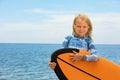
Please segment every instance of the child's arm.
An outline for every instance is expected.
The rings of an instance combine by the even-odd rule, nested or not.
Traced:
[[[68,48],[69,42],[71,40],[72,36],[69,36],[65,37],[65,38],[62,45],[63,48]]]
[[[89,45],[88,48],[89,46],[88,52],[92,53],[90,54],[92,55],[86,55],[84,56],[84,60],[89,61],[98,61],[99,57],[97,54],[97,50],[91,41]]]
[[[79,53],[74,51],[73,50],[73,54],[69,54],[71,55],[69,56],[71,61],[74,62],[76,62],[80,60],[91,61],[98,61],[99,58],[98,55],[92,54],[91,56],[90,52],[88,52],[84,50],[80,50],[80,52]]]
[[[65,40],[63,42],[62,47],[64,48],[68,48],[68,46],[69,42],[72,37],[73,36],[69,36],[65,37]],[[55,69],[56,65],[56,63],[54,62],[49,61],[49,65],[51,69]]]

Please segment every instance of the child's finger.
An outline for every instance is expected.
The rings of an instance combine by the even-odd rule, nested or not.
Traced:
[[[77,52],[73,50],[73,53],[77,54],[79,52]]]

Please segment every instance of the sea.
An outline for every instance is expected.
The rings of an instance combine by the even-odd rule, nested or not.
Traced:
[[[54,52],[56,50],[61,48],[61,44],[49,44],[31,43],[0,43],[0,80],[58,80],[58,79],[56,75],[53,70],[51,70],[48,64],[48,62],[50,59],[52,52]],[[109,60],[119,65],[120,65],[120,45],[118,44],[97,44],[95,45],[98,51],[98,55],[108,59]]]

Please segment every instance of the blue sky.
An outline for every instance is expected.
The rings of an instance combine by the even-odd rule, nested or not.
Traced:
[[[63,40],[66,35],[71,35],[72,31],[72,22],[75,16],[80,13],[84,13],[84,14],[88,15],[92,22],[93,26],[93,37],[94,43],[99,44],[120,44],[120,35],[119,37],[120,31],[120,4],[120,0],[73,0],[0,0],[0,43],[62,43]]]

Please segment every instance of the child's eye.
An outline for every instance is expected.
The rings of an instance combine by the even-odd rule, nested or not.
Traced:
[[[81,26],[76,26],[77,28],[81,28]]]
[[[81,26],[76,26],[77,28],[81,28]]]
[[[83,26],[83,28],[87,28],[87,26]]]
[[[77,26],[75,27],[82,28],[87,28],[87,26]]]
[[[81,26],[77,26],[75,27],[81,28]]]

